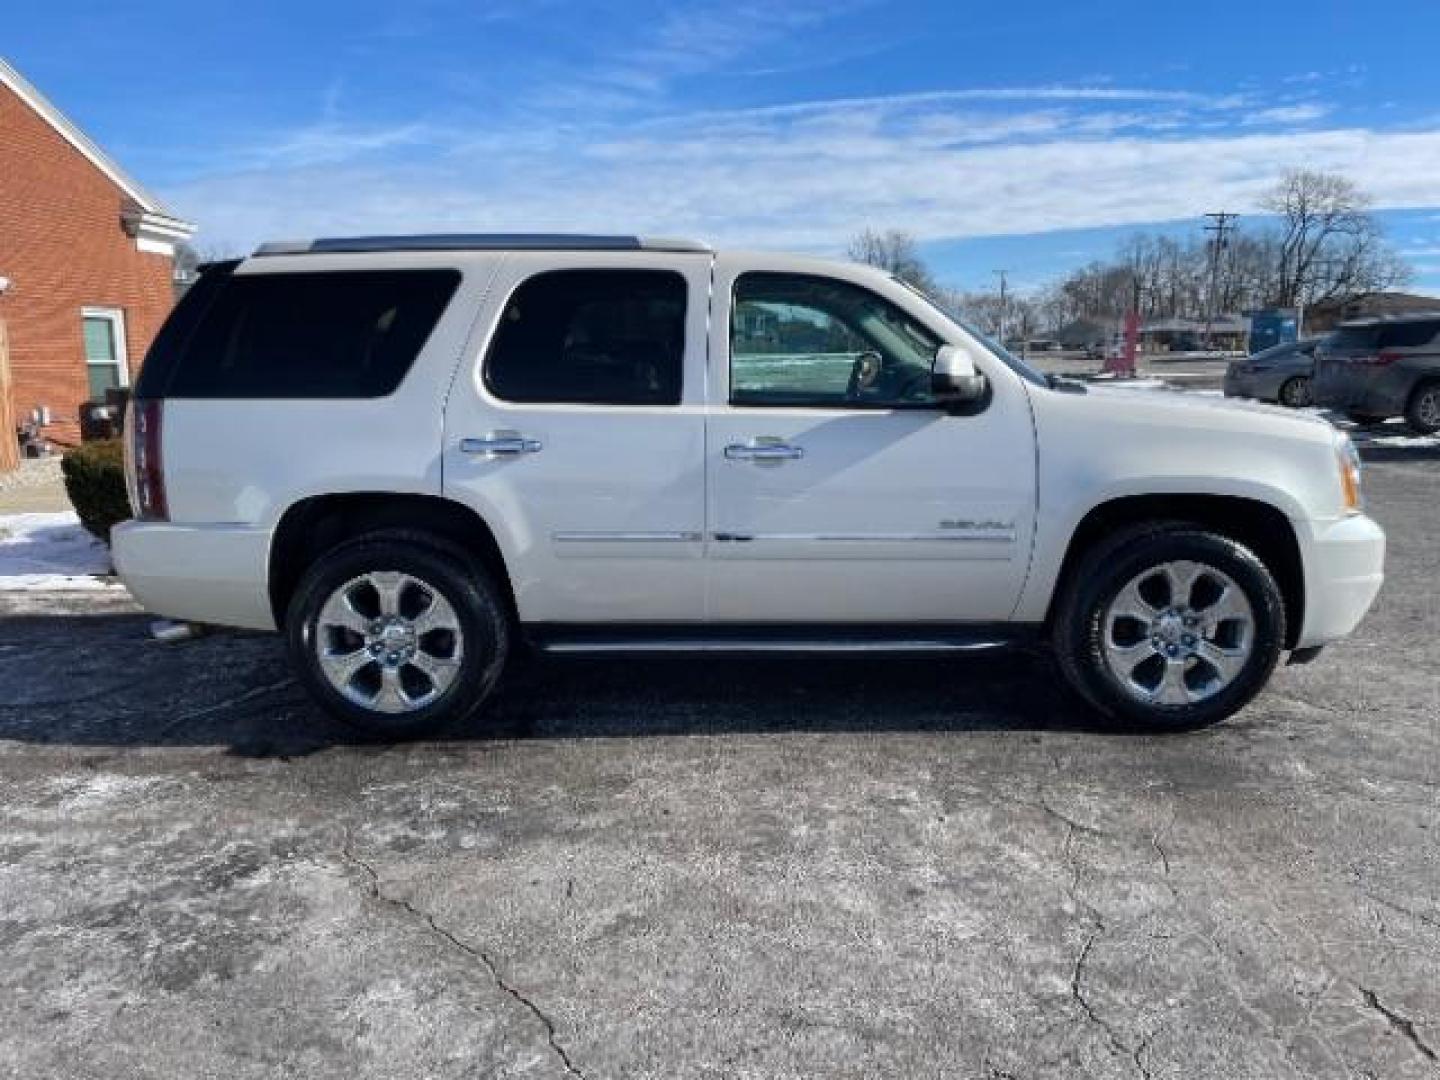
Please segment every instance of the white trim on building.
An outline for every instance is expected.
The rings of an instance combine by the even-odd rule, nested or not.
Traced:
[[[127,233],[135,239],[138,251],[173,256],[175,244],[190,237],[194,231],[194,226],[175,215],[167,206],[132,178],[92,140],[4,59],[0,57],[0,83],[12,91],[109,179],[127,196],[131,204],[122,211],[122,222]]]

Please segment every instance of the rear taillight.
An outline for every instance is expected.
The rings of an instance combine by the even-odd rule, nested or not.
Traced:
[[[168,521],[168,506],[166,496],[162,452],[162,432],[163,402],[158,400],[135,400],[132,407],[130,441],[133,484],[132,501],[136,517],[141,520],[154,521]]]

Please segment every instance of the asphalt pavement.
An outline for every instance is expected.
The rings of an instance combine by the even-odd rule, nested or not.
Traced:
[[[1251,708],[1211,731],[1165,737],[1110,733],[1076,707],[1045,657],[805,660],[532,661],[512,674],[487,725],[394,749],[360,743],[307,705],[271,636],[220,633],[173,645],[149,640],[146,618],[120,606],[85,615],[87,600],[7,600],[0,642],[0,1075],[19,1077],[767,1077],[1430,1077],[1440,1072],[1440,516],[1440,449],[1368,448],[1370,506],[1391,535],[1390,577],[1375,610],[1354,637],[1309,666],[1285,669]]]

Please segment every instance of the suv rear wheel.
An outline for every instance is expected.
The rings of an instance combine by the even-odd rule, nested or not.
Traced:
[[[341,546],[321,557],[303,576],[288,609],[286,632],[291,661],[312,696],[337,718],[372,735],[392,739],[414,737],[473,715],[491,694],[503,668],[511,637],[505,606],[488,574],[460,551],[429,535],[396,530],[373,533]]]
[[[1258,693],[1272,673],[1286,640],[1283,598],[1271,574],[1253,553],[1231,539],[1195,526],[1168,522],[1126,531],[1086,553],[1072,576],[1057,617],[1054,634],[1057,657],[1069,682],[1090,704],[1108,716],[1151,729],[1180,730],[1216,723],[1238,711]]]
[[[1405,412],[1405,418],[1409,426],[1416,432],[1423,435],[1429,435],[1440,431],[1440,380],[1430,380],[1417,386],[1410,396]]]

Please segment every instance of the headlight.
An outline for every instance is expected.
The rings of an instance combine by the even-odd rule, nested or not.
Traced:
[[[1351,439],[1344,432],[1337,432],[1335,446],[1344,508],[1347,513],[1356,514],[1361,512],[1363,505],[1361,493],[1361,459]]]

